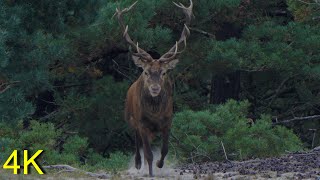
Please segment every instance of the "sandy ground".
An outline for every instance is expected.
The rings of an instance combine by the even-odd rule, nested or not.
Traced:
[[[110,175],[110,179],[119,180],[117,179],[149,180],[153,179],[155,180],[176,179],[181,180],[202,179],[206,180],[227,179],[238,179],[242,180],[261,179],[305,179],[320,180],[320,147],[308,152],[304,152],[290,153],[277,158],[255,159],[244,161],[220,162],[213,162],[197,164],[186,164],[182,166],[178,166],[173,162],[166,161],[164,166],[161,170],[155,166],[155,162],[158,160],[160,155],[159,150],[154,151],[154,177],[148,177],[148,169],[143,160],[142,168],[138,171],[134,166],[133,156],[127,170]],[[51,171],[44,175],[30,175],[26,176],[22,175],[13,175],[0,169],[0,180],[14,180],[19,179],[24,180],[43,179],[52,180],[61,179],[66,180],[81,179],[79,180],[100,179],[98,178],[94,178],[82,173],[55,171]]]
[[[149,177],[148,174],[148,167],[147,162],[143,160],[144,159],[142,150],[140,153],[142,157],[142,162],[142,166],[140,170],[137,170],[134,165],[134,157],[132,157],[130,162],[129,164],[129,168],[128,170],[121,173],[121,179],[137,179],[142,180],[147,179],[145,180],[152,179],[160,179],[158,180],[167,179],[175,179],[179,178],[181,169],[179,169],[173,168],[177,166],[175,162],[170,162],[167,160],[165,160],[165,163],[163,168],[158,168],[156,165],[156,161],[161,158],[160,157],[160,149],[157,149],[153,150],[154,159],[153,164],[153,169],[154,177]],[[184,174],[186,175],[180,176],[184,179],[193,179],[193,174],[189,173]]]
[[[262,159],[256,159],[245,161],[213,162],[197,164],[188,164],[177,167],[175,163],[166,162],[164,168],[160,169],[153,165],[155,177],[152,178],[148,177],[148,173],[147,166],[143,165],[141,170],[134,169],[133,159],[131,163],[128,171],[123,172],[120,179],[184,179],[188,180],[191,179],[313,179],[320,180],[320,146],[311,151],[307,152],[301,152],[291,153],[278,157]],[[159,157],[160,152],[154,152],[155,158],[155,162]]]

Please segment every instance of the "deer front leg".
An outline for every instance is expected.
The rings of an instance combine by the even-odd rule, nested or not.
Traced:
[[[152,177],[153,177],[152,163],[153,161],[153,152],[152,154],[151,146],[149,140],[148,135],[145,131],[142,135],[142,139],[144,154],[145,160],[146,158],[148,163],[149,169],[149,176]]]
[[[141,162],[140,147],[142,146],[142,142],[141,137],[138,130],[136,130],[135,137],[136,152],[135,153],[135,165],[136,169],[140,169],[141,167]]]
[[[162,139],[163,139],[161,151],[161,156],[160,160],[158,160],[156,164],[158,168],[162,168],[164,164],[164,160],[168,152],[168,148],[169,134],[170,130],[167,128],[165,128],[162,132]]]

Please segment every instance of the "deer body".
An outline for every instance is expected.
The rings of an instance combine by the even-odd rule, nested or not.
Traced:
[[[150,75],[142,74],[137,81],[132,84],[127,93],[125,108],[125,120],[135,129],[136,133],[135,137],[136,145],[135,165],[137,169],[141,169],[141,161],[140,148],[143,147],[144,151],[144,156],[149,165],[149,173],[152,177],[152,166],[153,156],[150,145],[156,133],[161,133],[163,139],[161,153],[161,157],[157,164],[158,168],[162,168],[164,159],[168,151],[168,141],[172,119],[173,110],[172,91],[172,83],[168,76],[164,75],[161,77],[157,78],[157,74],[160,74],[161,68],[154,68],[156,67],[160,67],[159,62],[153,62],[148,70],[150,70]],[[149,80],[153,86],[160,85],[160,90],[156,96],[152,95],[149,90],[150,84]],[[154,71],[152,73],[152,66]],[[160,83],[155,85],[154,83]]]
[[[132,59],[137,66],[142,68],[143,71],[139,78],[131,85],[128,91],[125,106],[125,119],[132,127],[135,131],[135,142],[136,146],[135,159],[135,167],[140,170],[141,166],[141,161],[140,148],[143,147],[144,156],[148,163],[149,167],[149,175],[153,176],[152,166],[153,158],[153,154],[151,150],[151,142],[155,136],[156,133],[161,133],[162,139],[161,157],[157,162],[157,167],[162,168],[164,163],[164,159],[168,152],[168,144],[173,112],[172,83],[166,71],[173,69],[179,61],[176,57],[179,54],[186,48],[186,40],[190,33],[190,32],[187,26],[191,21],[193,2],[190,0],[190,6],[186,7],[180,3],[180,5],[173,3],[177,6],[182,9],[186,17],[186,24],[185,24],[180,38],[172,48],[158,59],[154,59],[144,50],[139,47],[131,38],[128,33],[128,26],[125,26],[123,22],[122,14],[127,12],[133,8],[136,2],[128,8],[121,10],[117,8],[115,13],[124,32],[123,35],[128,43],[136,49],[136,53],[133,53]],[[178,51],[180,43],[185,45],[182,51]]]
[[[125,114],[125,120],[128,121],[131,126],[135,129],[140,131],[144,128],[148,128],[146,129],[151,131],[149,134],[153,136],[153,132],[158,132],[163,130],[163,129],[171,126],[171,119],[173,110],[172,93],[172,84],[170,79],[165,80],[164,86],[158,96],[154,97],[151,96],[147,89],[143,89],[144,85],[142,74],[137,81],[132,84],[127,93],[126,105]]]

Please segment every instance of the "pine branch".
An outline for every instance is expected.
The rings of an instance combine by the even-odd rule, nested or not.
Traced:
[[[88,83],[84,83],[74,84],[70,84],[58,86],[52,86],[55,88],[69,88],[74,87],[85,86],[91,83],[89,83],[88,81]]]
[[[284,85],[291,77],[288,77],[284,79],[279,86],[273,96],[269,97],[267,100],[271,99],[267,107],[270,107],[278,95],[279,95],[280,91]]]
[[[299,117],[295,117],[291,119],[280,121],[273,123],[275,125],[277,124],[281,124],[288,123],[296,121],[309,120],[315,120],[320,119],[320,115],[312,115],[314,116]]]
[[[56,110],[38,119],[41,121],[48,119],[50,119],[56,116],[59,112],[60,111]]]
[[[113,59],[112,60],[113,64],[114,62],[114,66],[113,66],[116,71],[120,74],[127,78],[128,79],[132,82],[134,82],[132,78],[129,77],[129,75],[127,75],[119,70],[120,69],[119,66],[120,67],[118,63]],[[117,67],[115,67],[116,65]]]
[[[189,29],[196,32],[204,35],[211,38],[215,38],[215,35],[211,33],[201,30],[201,29],[189,27]]]
[[[19,81],[13,81],[11,82],[0,84],[0,94],[4,93],[6,91],[16,84],[21,82]]]

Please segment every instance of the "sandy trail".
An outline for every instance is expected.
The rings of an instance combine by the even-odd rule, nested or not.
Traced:
[[[183,180],[202,179],[206,180],[227,179],[239,179],[243,180],[260,179],[300,179],[305,179],[320,180],[320,146],[311,151],[291,153],[278,157],[259,159],[255,159],[244,161],[220,162],[214,162],[195,164],[187,164],[178,166],[177,163],[166,160],[164,167],[160,170],[154,163],[159,159],[160,153],[158,149],[153,151],[154,155],[154,161],[153,168],[155,177],[148,177],[148,167],[143,160],[142,168],[138,171],[134,166],[134,156],[130,161],[128,170],[122,171],[115,174],[110,174],[111,179],[117,180],[121,179],[144,180],[152,180],[150,179],[159,180],[176,179]],[[13,175],[4,170],[0,170],[0,179],[20,179],[25,180],[42,179],[53,180],[57,179],[68,180],[80,179],[85,180],[91,180],[93,179],[98,180],[99,178],[90,177],[82,173],[70,172],[53,171],[43,176],[33,174],[28,176],[22,175]]]
[[[177,164],[165,162],[165,165],[161,170],[155,166],[155,162],[158,160],[160,155],[159,150],[154,151],[154,162],[153,166],[155,177],[148,177],[148,166],[143,163],[141,170],[137,170],[134,166],[133,157],[128,170],[122,173],[121,179],[177,179],[185,180],[194,179],[313,179],[320,180],[320,146],[311,151],[307,152],[290,153],[279,157],[260,159],[256,159],[244,161],[220,162],[215,162],[196,164],[188,164],[181,166],[175,165]]]
[[[156,162],[159,158],[160,159],[161,154],[159,148],[153,150],[154,159],[153,162],[153,169],[154,177],[149,177],[148,169],[148,165],[146,161],[144,161],[143,151],[139,151],[142,157],[142,166],[140,170],[136,170],[134,163],[134,155],[131,159],[128,170],[123,172],[121,176],[121,179],[147,179],[145,180],[152,179],[160,179],[158,180],[167,179],[177,179],[181,178],[184,179],[189,180],[193,179],[193,174],[189,174],[187,173],[183,176],[178,175],[180,174],[181,169],[178,169],[174,168],[177,164],[174,162],[168,162],[168,160],[165,160],[165,163],[163,168],[159,168],[156,166]]]

